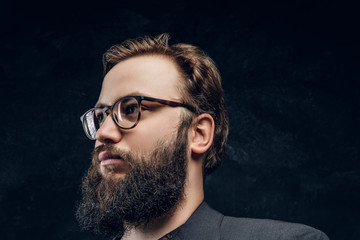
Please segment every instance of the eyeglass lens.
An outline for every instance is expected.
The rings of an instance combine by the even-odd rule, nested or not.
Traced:
[[[116,102],[112,108],[112,114],[113,118],[117,125],[123,128],[132,128],[136,123],[139,117],[140,109],[139,103],[136,98],[132,97],[128,97]],[[97,130],[99,129],[105,120],[108,114],[109,110],[105,108],[95,108],[86,113],[83,120],[84,128],[86,133],[91,139],[95,139]]]
[[[138,102],[136,98],[132,97],[128,97],[130,98],[125,98],[119,101],[114,105],[113,110],[113,115],[114,119],[120,127],[125,128],[130,128],[137,122],[139,113],[140,111],[140,107]]]

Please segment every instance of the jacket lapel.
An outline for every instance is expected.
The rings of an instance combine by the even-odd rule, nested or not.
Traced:
[[[220,239],[220,226],[224,217],[225,216],[211,208],[203,201],[193,214],[187,221],[187,222],[172,232],[177,235],[172,239],[181,240],[185,240],[194,239],[199,240]]]

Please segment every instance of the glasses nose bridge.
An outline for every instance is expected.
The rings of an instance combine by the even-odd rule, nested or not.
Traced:
[[[105,107],[102,109],[101,110],[103,115],[102,122],[100,123],[104,123],[108,116],[111,115],[111,107],[107,106]]]

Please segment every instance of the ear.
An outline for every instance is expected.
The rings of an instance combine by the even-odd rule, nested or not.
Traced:
[[[207,151],[211,146],[213,142],[214,134],[214,130],[215,126],[214,121],[211,115],[206,113],[200,115],[194,119],[192,127],[193,132],[192,137],[190,140],[190,147],[192,154],[199,155],[201,155]]]

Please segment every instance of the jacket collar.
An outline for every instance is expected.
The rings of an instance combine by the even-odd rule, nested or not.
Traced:
[[[159,239],[167,239],[166,236],[170,237],[175,236],[171,239],[177,240],[190,239],[206,240],[211,239],[220,239],[220,227],[222,220],[224,216],[220,213],[209,207],[206,202],[202,202],[189,219],[182,225],[176,229]]]

